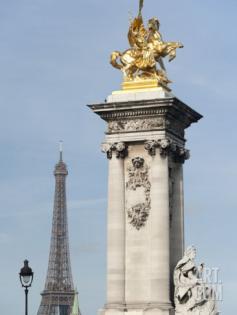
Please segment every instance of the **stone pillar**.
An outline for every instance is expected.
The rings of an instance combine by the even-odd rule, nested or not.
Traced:
[[[170,227],[169,192],[169,160],[167,152],[164,152],[157,150],[153,152],[153,156],[151,166],[151,244],[151,300],[162,307],[168,307],[171,305],[170,300]]]
[[[172,168],[171,170],[173,186],[172,189],[172,202],[171,225],[171,233],[170,231],[171,239],[171,244],[170,248],[171,254],[171,273],[172,273],[178,261],[183,257],[184,251],[184,201],[183,178],[183,165],[185,161],[190,158],[190,152],[183,147],[176,147],[174,154],[173,152],[173,157],[174,163],[172,163]]]
[[[157,91],[150,91],[142,93],[132,91],[126,94],[119,93],[109,98],[105,103],[90,105],[91,109],[107,123],[107,128],[103,150],[110,160],[109,167],[108,235],[107,302],[104,308],[100,311],[100,315],[173,315],[174,311],[172,287],[173,287],[173,270],[174,264],[183,250],[184,237],[183,232],[183,209],[182,164],[188,152],[184,149],[185,141],[185,131],[191,124],[199,121],[202,116],[173,96],[159,95]],[[129,153],[124,162],[126,147],[124,143],[129,144]],[[173,171],[173,177],[171,186],[170,175]]]
[[[125,146],[122,142],[118,144],[105,144],[102,151],[106,152],[109,159],[109,168],[108,191],[108,216],[107,221],[108,227],[107,232],[108,234],[107,243],[107,301],[106,308],[118,309],[122,308],[125,303],[125,208],[125,191],[124,168]]]

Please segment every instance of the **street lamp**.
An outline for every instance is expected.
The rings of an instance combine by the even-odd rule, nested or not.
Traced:
[[[21,284],[25,289],[25,315],[28,315],[28,288],[31,287],[33,281],[33,277],[34,273],[33,273],[31,268],[29,266],[29,261],[27,260],[24,261],[24,266],[20,271],[19,275]]]

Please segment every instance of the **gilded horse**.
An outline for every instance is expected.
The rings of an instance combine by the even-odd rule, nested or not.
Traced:
[[[116,68],[121,70],[124,74],[125,80],[148,79],[157,79],[162,84],[166,85],[170,82],[166,76],[166,72],[162,58],[169,56],[169,61],[172,61],[176,56],[176,49],[184,46],[178,42],[164,42],[159,31],[160,24],[157,18],[150,19],[148,23],[148,29],[145,28],[141,14],[131,22],[128,34],[128,38],[131,48],[122,53],[118,51],[114,51],[111,55],[111,64]],[[161,69],[157,69],[156,63],[159,63]]]

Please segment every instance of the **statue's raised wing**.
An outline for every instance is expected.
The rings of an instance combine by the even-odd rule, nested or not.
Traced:
[[[139,48],[144,47],[147,43],[147,39],[148,33],[146,29],[145,28],[142,17],[140,16],[139,16],[133,20],[130,25],[128,35],[128,39],[131,47],[134,48]]]

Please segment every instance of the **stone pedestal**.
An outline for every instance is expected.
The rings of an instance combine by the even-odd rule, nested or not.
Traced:
[[[178,260],[182,258],[184,247],[183,164],[189,157],[189,152],[185,147],[184,131],[193,123],[198,121],[202,116],[176,98],[171,94],[162,92],[158,89],[141,93],[133,92],[126,94],[115,94],[109,97],[106,103],[93,105],[89,105],[92,110],[107,122],[108,126],[102,150],[106,154],[109,161],[108,230],[107,299],[105,306],[100,312],[101,315],[170,315],[174,314],[173,301],[173,270]]]

